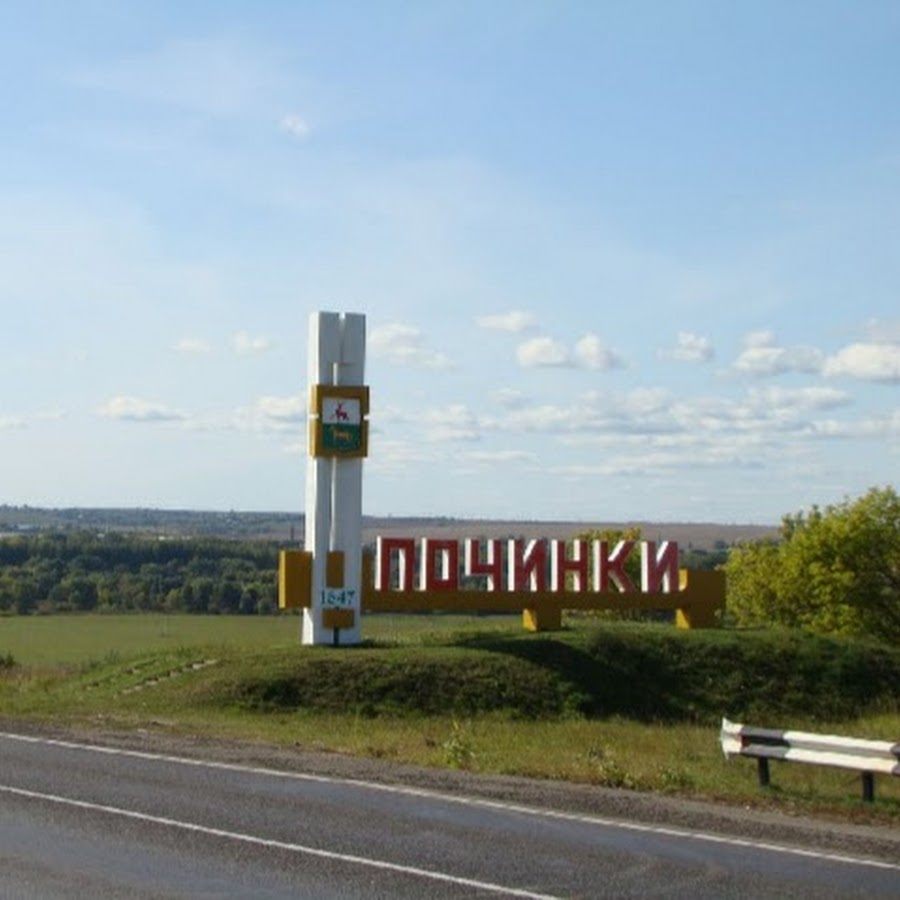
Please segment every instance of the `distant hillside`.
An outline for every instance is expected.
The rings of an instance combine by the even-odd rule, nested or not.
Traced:
[[[635,526],[640,528],[643,536],[650,540],[671,540],[686,548],[709,549],[724,545],[729,546],[739,542],[778,536],[779,528],[773,525],[745,525],[710,523],[662,522],[532,521],[466,520],[458,519],[367,517],[364,521],[364,535],[368,541],[378,535],[441,538],[484,537],[563,538],[567,539],[587,530],[622,530]]]
[[[0,534],[29,533],[33,531],[79,529],[148,533],[169,536],[211,536],[229,539],[259,539],[294,544],[302,542],[304,533],[304,517],[302,513],[278,512],[227,512],[138,508],[41,508],[2,505],[0,509]],[[620,529],[637,525],[647,539],[672,539],[685,548],[710,549],[743,541],[778,536],[778,526],[676,522],[524,521],[391,516],[383,517],[365,516],[363,524],[363,540],[370,543],[377,536],[454,538],[479,537],[569,538],[588,529]]]
[[[293,528],[295,538],[303,535],[303,514],[275,512],[229,512],[135,508],[54,508],[18,507],[5,505],[0,507],[0,533],[25,533],[43,530],[87,529],[96,531],[135,532],[175,536],[211,536],[239,539],[269,539],[290,541]]]

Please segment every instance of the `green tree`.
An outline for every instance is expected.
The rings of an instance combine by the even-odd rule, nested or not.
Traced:
[[[811,511],[783,517],[780,542],[754,542],[732,550],[725,568],[728,579],[728,609],[739,625],[777,624],[834,634],[868,635],[892,642],[900,642],[900,498],[892,487],[870,489],[864,496],[820,509],[814,506]]]
[[[675,614],[670,611],[660,611],[627,608],[627,601],[623,600],[623,609],[592,610],[581,615],[586,617],[608,619],[638,621],[670,621]],[[630,541],[638,543],[644,540],[640,526],[633,525],[622,529],[592,529],[576,534],[576,540],[597,541],[607,542],[610,553],[620,541]],[[627,558],[624,568],[625,572],[637,589],[641,587],[641,566],[639,554],[633,551]]]
[[[242,591],[238,582],[229,578],[217,581],[213,589],[209,611],[224,614],[235,614],[239,612],[242,595]]]
[[[37,605],[37,593],[32,582],[22,579],[16,586],[14,594],[15,598],[15,605],[17,613],[21,615],[31,614]]]

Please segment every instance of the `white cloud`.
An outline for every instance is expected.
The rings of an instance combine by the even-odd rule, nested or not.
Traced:
[[[21,416],[10,416],[0,416],[0,431],[24,428],[27,423],[25,418]]]
[[[406,409],[396,405],[383,403],[383,396],[376,391],[371,398],[370,431],[378,431],[383,425],[404,424],[410,422],[410,414]]]
[[[446,355],[431,350],[425,346],[424,336],[418,328],[401,323],[390,323],[372,329],[368,337],[368,348],[374,357],[384,359],[394,365],[433,369],[447,369],[453,365]]]
[[[172,349],[180,353],[200,355],[209,353],[211,348],[208,342],[202,338],[190,337],[186,337],[181,339],[174,344]]]
[[[718,397],[674,397],[669,391],[659,388],[640,388],[625,392],[587,392],[564,404],[531,405],[501,410],[497,416],[482,421],[485,430],[552,435],[559,443],[572,448],[591,445],[615,449],[624,446],[640,452],[648,447],[680,447],[689,457],[693,447],[710,444],[722,447],[739,442],[743,453],[750,442],[782,441],[785,434],[799,438],[816,434],[817,425],[812,416],[820,411],[848,407],[853,400],[846,392],[823,387],[792,389],[773,388],[749,390],[742,398]]]
[[[764,438],[757,433],[713,432],[686,432],[677,434],[623,435],[612,436],[607,448],[597,462],[565,465],[554,471],[569,477],[590,476],[618,476],[663,474],[682,470],[719,469],[730,467],[741,469],[761,469],[778,452],[776,444],[766,442]]]
[[[746,374],[762,376],[776,375],[790,372],[817,373],[821,371],[825,358],[823,353],[815,348],[802,346],[782,347],[778,345],[773,334],[767,331],[758,331],[745,336],[744,348],[733,365],[736,370]]]
[[[836,354],[825,361],[823,371],[826,376],[845,376],[863,380],[890,383],[900,383],[900,344],[876,343],[853,343],[843,348]]]
[[[285,396],[261,396],[251,406],[239,409],[236,415],[236,425],[240,430],[255,431],[296,431],[302,427],[306,420],[307,404],[303,394]]]
[[[516,350],[516,355],[519,365],[526,368],[535,367],[563,367],[572,365],[567,349],[560,343],[549,337],[536,337],[520,344]]]
[[[306,400],[303,395],[296,395],[287,397],[267,396],[260,397],[257,404],[261,412],[269,418],[282,421],[300,421],[305,417],[307,410]]]
[[[184,413],[153,401],[126,395],[116,395],[108,400],[98,411],[101,416],[117,420],[144,422],[183,421],[186,417]]]
[[[699,469],[720,468],[727,466],[754,468],[758,468],[759,464],[747,458],[719,457],[713,454],[705,455],[690,454],[660,450],[651,450],[641,453],[633,452],[616,457],[612,457],[601,463],[593,465],[587,464],[563,466],[554,470],[562,477],[581,478],[586,476],[619,477],[659,475],[685,469],[695,470]]]
[[[282,117],[279,124],[282,131],[287,133],[298,140],[305,140],[311,134],[311,128],[307,121],[297,113],[288,113]]]
[[[707,337],[691,332],[682,331],[678,333],[676,344],[674,348],[663,350],[659,354],[662,358],[667,358],[682,362],[710,362],[714,357],[714,350],[710,341]]]
[[[526,450],[511,450],[485,451],[473,451],[465,454],[466,460],[480,464],[504,466],[510,464],[535,464],[538,460],[537,454]]]
[[[576,416],[576,412],[571,408],[549,404],[533,405],[514,410],[498,421],[489,423],[505,430],[529,432],[554,432],[567,428],[571,428],[573,420]]]
[[[528,396],[516,388],[504,387],[494,392],[492,396],[498,406],[507,409],[514,409],[521,408],[529,402]]]
[[[894,440],[900,437],[900,410],[880,416],[874,416],[855,421],[846,421],[826,420],[813,423],[810,428],[810,434],[815,437],[836,438],[855,440],[861,438],[887,439]]]
[[[662,388],[637,388],[626,393],[620,405],[629,414],[639,416],[646,416],[668,411],[671,407],[672,400],[671,395],[668,391]],[[618,398],[614,402],[619,405]]]
[[[577,341],[572,353],[560,342],[548,336],[538,336],[520,343],[516,349],[516,357],[519,365],[525,368],[554,367],[572,367],[577,365],[589,369],[604,371],[625,367],[625,361],[617,352],[606,347],[596,334],[587,334]]]
[[[484,315],[476,318],[476,322],[479,327],[486,329],[498,330],[513,333],[520,333],[535,326],[537,322],[536,316],[532,313],[519,310],[515,310],[504,313]]]
[[[464,404],[453,404],[445,408],[429,410],[425,418],[427,440],[436,442],[477,441],[481,439],[481,429],[475,415]]]
[[[846,392],[824,387],[811,387],[795,389],[788,389],[776,387],[770,387],[763,389],[750,389],[748,396],[752,404],[764,410],[789,409],[803,411],[829,409],[849,405],[853,400]]]
[[[370,434],[369,456],[366,462],[367,471],[392,476],[407,477],[411,467],[426,466],[432,473],[438,469],[437,464],[444,461],[436,458],[434,449],[427,447],[420,442],[392,440]]]
[[[271,349],[272,345],[270,340],[263,336],[253,336],[246,332],[242,331],[234,335],[233,340],[233,346],[237,354],[242,356],[257,355],[267,352]]]
[[[770,330],[757,330],[746,334],[743,340],[745,348],[766,347],[775,346],[777,342],[775,334]]]
[[[605,371],[625,367],[625,360],[614,351],[604,346],[599,337],[593,334],[587,334],[578,341],[575,347],[575,356],[579,363],[587,368],[596,370]]]

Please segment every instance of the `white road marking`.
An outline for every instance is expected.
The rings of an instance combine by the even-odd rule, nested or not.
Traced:
[[[377,859],[348,854],[221,829],[112,806],[84,801],[53,794],[32,791],[0,784],[0,792],[32,800],[38,800],[121,817],[167,827],[180,829],[218,838],[226,839],[263,847],[373,868],[513,897],[527,898],[531,900],[560,900],[554,896],[453,875],[433,870],[399,864]]]
[[[293,772],[269,768],[94,745],[37,736],[0,732],[0,739],[55,746],[67,749],[219,770],[335,785],[348,785],[388,793],[434,800],[465,806],[515,813],[528,816],[574,822],[629,831],[788,855],[823,861],[895,871],[900,871],[900,865],[883,861],[699,831],[647,824],[591,815],[544,809],[489,799],[447,794],[420,788],[385,784],[358,779]]]

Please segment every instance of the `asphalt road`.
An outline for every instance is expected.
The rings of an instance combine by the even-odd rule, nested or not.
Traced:
[[[875,842],[878,852],[867,856],[830,841],[783,842],[775,828],[770,836],[731,836],[696,827],[602,815],[565,806],[523,804],[509,785],[492,798],[484,790],[438,789],[232,761],[91,744],[4,732],[0,736],[0,897],[15,900],[70,898],[362,898],[555,897],[814,898],[900,897],[900,842]]]

